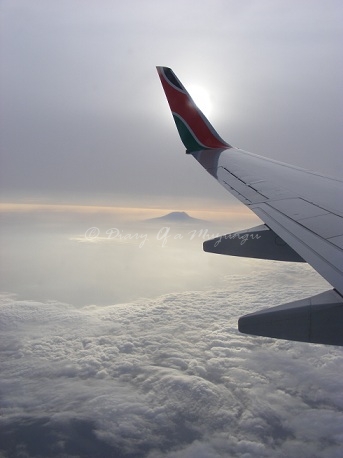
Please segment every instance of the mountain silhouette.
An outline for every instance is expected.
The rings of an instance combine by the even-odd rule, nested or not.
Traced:
[[[207,223],[207,221],[189,216],[186,212],[175,211],[167,214],[163,216],[152,218],[144,220],[144,222],[154,222],[158,223],[159,222],[163,223],[188,224],[192,224]]]

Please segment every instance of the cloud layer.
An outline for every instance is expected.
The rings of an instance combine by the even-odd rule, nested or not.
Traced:
[[[75,456],[162,457],[176,458],[233,456],[246,457],[323,457],[340,457],[343,451],[342,425],[343,419],[342,381],[340,375],[343,358],[341,350],[336,348],[250,337],[237,333],[237,318],[244,313],[302,296],[320,290],[317,275],[306,268],[301,283],[297,283],[297,267],[290,266],[276,274],[272,285],[264,272],[246,280],[236,276],[228,276],[226,289],[206,292],[189,292],[165,295],[155,299],[103,307],[92,306],[77,308],[63,303],[19,301],[8,295],[3,296],[0,311],[2,360],[1,365],[2,418],[0,443],[5,456]]]

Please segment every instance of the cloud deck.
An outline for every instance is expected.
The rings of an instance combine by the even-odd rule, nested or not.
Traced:
[[[165,295],[153,300],[144,300],[104,307],[91,306],[80,308],[51,301],[47,303],[15,300],[12,296],[3,296],[0,310],[2,359],[1,389],[2,393],[1,447],[7,448],[8,457],[20,451],[30,457],[35,455],[37,445],[48,456],[75,456],[162,457],[194,457],[242,456],[251,457],[318,456],[337,457],[342,453],[341,428],[343,417],[342,383],[340,373],[343,361],[342,353],[337,348],[246,337],[236,331],[237,316],[258,306],[254,301],[254,288],[261,288],[262,300],[271,300],[274,286],[269,286],[265,278],[257,275],[255,283],[248,290],[243,279],[232,277],[228,289],[208,292],[189,292]],[[278,283],[280,294],[290,294],[285,275]],[[314,288],[313,274],[309,269],[306,275],[308,286]],[[300,294],[299,287],[293,284],[294,295]]]

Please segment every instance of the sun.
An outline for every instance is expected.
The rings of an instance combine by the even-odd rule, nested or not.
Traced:
[[[204,114],[204,115],[208,117],[211,114],[212,110],[212,104],[211,99],[209,94],[203,87],[196,85],[193,85],[189,86],[189,93],[196,104]]]

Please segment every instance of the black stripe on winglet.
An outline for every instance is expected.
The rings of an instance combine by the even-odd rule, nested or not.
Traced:
[[[164,73],[166,77],[169,81],[171,83],[179,89],[183,91],[184,89],[170,68],[164,68]]]

